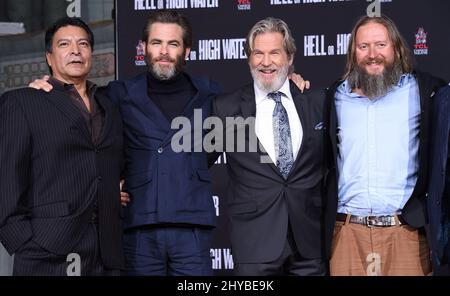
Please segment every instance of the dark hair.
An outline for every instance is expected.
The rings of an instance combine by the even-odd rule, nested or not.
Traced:
[[[53,38],[55,34],[61,27],[72,26],[79,27],[85,30],[88,35],[88,38],[92,52],[94,49],[94,37],[93,33],[87,24],[79,18],[63,17],[56,21],[52,26],[47,29],[45,36],[45,48],[46,52],[51,53],[52,51],[52,46]]]
[[[406,42],[400,33],[397,27],[393,21],[385,15],[374,17],[364,16],[359,19],[352,31],[348,48],[345,73],[342,79],[346,79],[356,66],[356,36],[357,32],[360,27],[370,23],[375,23],[383,25],[386,29],[390,40],[394,47],[395,59],[401,66],[403,73],[411,73],[413,70],[414,64],[411,52]]]
[[[192,44],[192,28],[190,23],[188,19],[183,15],[175,11],[171,10],[158,10],[160,11],[153,12],[148,19],[143,31],[142,35],[142,39],[146,44],[148,41],[149,34],[152,24],[156,23],[175,24],[179,25],[183,31],[183,37],[182,35],[184,49],[191,48]]]
[[[46,53],[52,53],[52,46],[53,38],[55,34],[60,28],[68,26],[72,26],[79,27],[85,30],[88,36],[88,40],[90,44],[91,50],[92,52],[94,49],[94,37],[93,33],[87,24],[79,18],[64,17],[57,20],[52,26],[47,29],[45,36],[45,49]],[[47,65],[49,69],[50,74],[53,75],[53,71],[47,61]]]

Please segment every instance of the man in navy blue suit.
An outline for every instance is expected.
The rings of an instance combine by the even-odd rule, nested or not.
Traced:
[[[193,127],[194,111],[201,110],[202,120],[210,115],[211,101],[218,91],[218,86],[208,79],[188,75],[183,69],[192,44],[192,31],[188,19],[174,11],[157,11],[149,17],[142,36],[149,70],[127,81],[115,81],[110,83],[108,87],[110,99],[119,106],[124,124],[125,156],[126,161],[125,184],[124,191],[130,195],[131,201],[125,209],[124,249],[126,258],[126,271],[128,275],[208,275],[212,274],[210,254],[212,230],[215,225],[215,212],[211,190],[211,183],[206,155],[202,148],[199,153],[190,143],[188,151],[174,151],[171,144],[173,136],[179,131],[171,128],[172,120],[180,116],[188,120]],[[190,130],[192,138],[197,136]]]
[[[436,95],[433,108],[432,138],[432,142],[430,164],[430,178],[428,200],[428,209],[430,228],[430,232],[429,239],[432,256],[433,270],[433,275],[450,275],[450,268],[449,264],[450,254],[449,238],[450,226],[450,137],[450,85],[439,91]]]

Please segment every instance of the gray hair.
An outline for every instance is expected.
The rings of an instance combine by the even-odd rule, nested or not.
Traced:
[[[254,40],[257,36],[264,33],[273,32],[277,32],[282,34],[283,38],[283,46],[289,58],[293,57],[295,54],[297,49],[295,43],[295,41],[287,24],[283,20],[271,17],[258,21],[252,28],[248,34],[246,40],[245,46],[244,48],[248,58],[249,58],[253,50],[253,46]]]

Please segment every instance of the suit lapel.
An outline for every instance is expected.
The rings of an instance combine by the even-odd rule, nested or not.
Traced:
[[[338,135],[337,124],[338,124],[337,120],[337,116],[335,102],[335,95],[337,88],[343,81],[337,81],[327,92],[327,103],[328,127],[327,125],[329,138],[331,144],[332,156],[332,166],[336,168],[337,162],[337,143]],[[336,174],[340,174],[339,173],[336,169]]]
[[[337,140],[338,136],[337,125],[338,124],[334,97],[331,97],[329,101],[330,108],[329,111],[330,120],[329,133],[330,139],[332,146],[333,158],[336,163],[337,157]]]
[[[181,116],[189,119],[191,123],[191,128],[194,128],[194,120],[193,118],[195,109],[198,109],[204,112],[203,106],[205,102],[208,97],[209,93],[206,91],[211,88],[206,83],[192,78],[192,82],[197,91],[193,98],[191,98],[181,114]],[[167,144],[171,141],[173,136],[179,130],[170,129],[163,141],[163,145]],[[202,114],[202,127],[203,125],[203,119],[211,114]],[[170,128],[170,124],[169,127]]]
[[[109,99],[102,95],[98,94],[95,94],[98,103],[103,109],[105,112],[105,117],[103,126],[101,130],[100,136],[98,140],[99,144],[103,142],[108,134],[112,126],[112,122],[113,118],[112,117],[113,109],[112,105],[109,101]]]
[[[48,93],[47,99],[53,103],[57,109],[61,111],[71,122],[75,122],[80,130],[83,136],[84,136],[91,141],[91,136],[85,121],[82,116],[80,111],[75,105],[75,104],[70,101],[71,99],[66,93],[60,90],[56,89]]]
[[[209,93],[205,91],[210,89],[209,85],[204,85],[207,83],[205,82],[194,79],[192,79],[192,82],[194,86],[197,90],[197,92],[194,96],[189,102],[184,109],[182,115],[188,118],[192,117],[195,109],[202,109],[202,107],[209,94]]]
[[[241,113],[243,117],[243,118],[254,117],[256,116],[256,108],[255,95],[253,85],[249,85],[249,86],[244,89],[243,88],[241,99],[242,97],[241,104]]]
[[[241,97],[241,113],[243,118],[245,119],[249,117],[253,117],[256,118],[256,104],[254,88],[253,84],[249,84],[246,88],[243,89]],[[261,161],[262,156],[269,158],[271,160],[267,164],[277,175],[283,178],[279,170],[270,158],[266,151],[261,151],[260,146],[264,149],[262,144],[259,140],[255,134],[255,128],[250,128],[248,133],[246,133],[246,140],[249,141],[249,133],[253,133],[253,135],[257,140],[257,145],[258,145],[257,149],[259,156],[258,161]]]
[[[162,128],[168,130],[170,129],[170,123],[161,111],[147,95],[147,81],[146,74],[142,74],[138,80],[134,80],[126,83],[128,90],[129,95],[130,93],[131,100],[135,105],[138,108],[142,111],[144,115],[154,122],[156,124]]]
[[[296,170],[299,164],[299,160],[302,155],[309,137],[310,137],[311,127],[312,124],[309,115],[305,110],[308,110],[307,105],[308,103],[305,95],[301,93],[299,89],[290,81],[290,89],[296,110],[300,120],[303,133],[302,141],[293,166],[291,170],[291,173]]]

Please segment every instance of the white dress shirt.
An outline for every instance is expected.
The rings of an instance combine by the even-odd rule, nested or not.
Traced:
[[[276,157],[275,153],[273,129],[272,116],[275,106],[275,101],[267,96],[269,94],[259,89],[254,83],[256,107],[255,134],[256,133],[258,139],[268,154],[273,163],[276,164]],[[293,156],[295,161],[301,145],[303,134],[302,126],[290,91],[288,78],[286,80],[282,86],[278,91],[283,93],[281,101],[288,114],[291,135]]]

